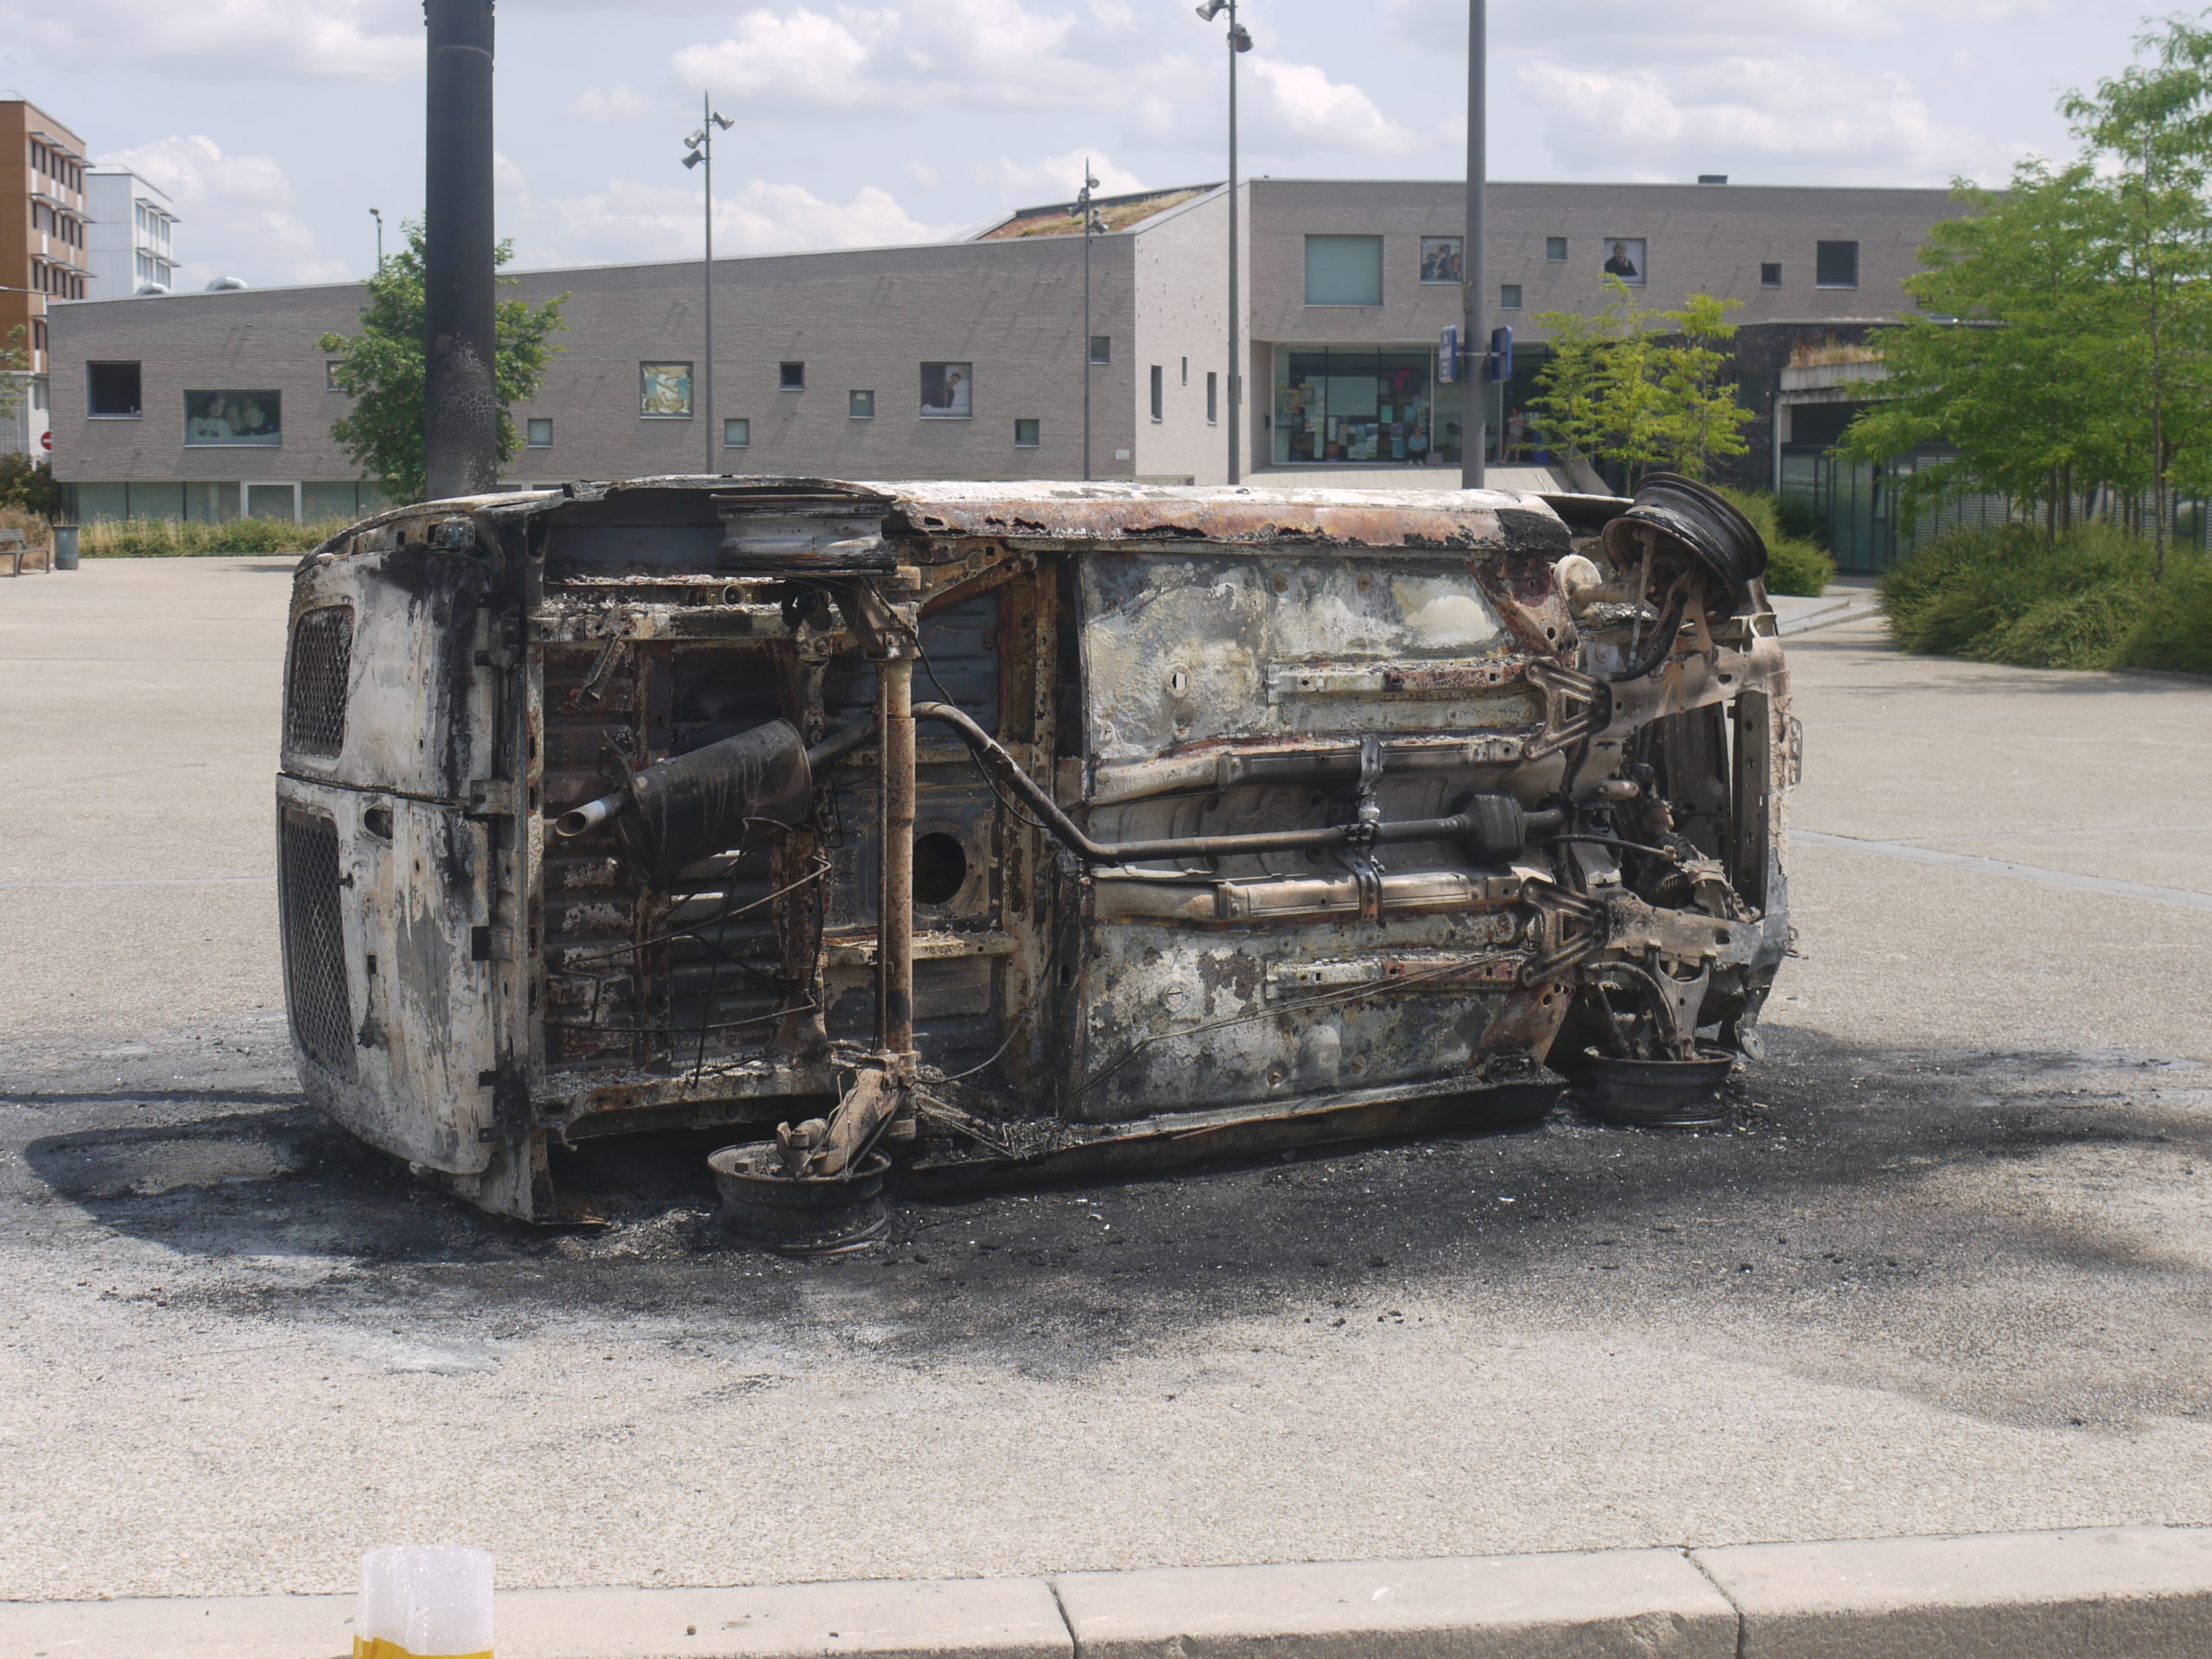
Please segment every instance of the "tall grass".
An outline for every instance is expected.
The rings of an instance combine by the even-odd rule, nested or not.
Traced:
[[[162,518],[97,519],[80,531],[80,553],[87,557],[200,556],[268,555],[301,552],[312,548],[354,521],[345,518],[301,524],[261,518],[244,518],[220,524]]]
[[[2101,524],[2080,526],[2051,540],[2033,525],[2011,524],[1955,531],[1929,540],[1885,574],[1879,585],[1894,639],[1906,651],[2034,667],[2093,669],[2137,666],[2212,674],[2212,558],[2189,548],[2169,549],[2164,579],[2155,579],[2153,550],[2147,541]]]
[[[1815,542],[1786,526],[1779,501],[1770,493],[1723,487],[1722,492],[1751,522],[1767,545],[1770,559],[1764,582],[1770,594],[1817,597],[1834,578],[1837,571],[1830,556]]]

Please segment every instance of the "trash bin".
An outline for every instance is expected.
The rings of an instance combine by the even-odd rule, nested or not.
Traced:
[[[76,570],[79,566],[79,526],[58,524],[53,526],[51,556],[53,569],[58,570]]]

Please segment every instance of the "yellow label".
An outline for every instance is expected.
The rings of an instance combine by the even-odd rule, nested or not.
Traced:
[[[384,1638],[366,1638],[357,1636],[353,1639],[353,1659],[493,1659],[493,1650],[487,1649],[467,1655],[417,1655],[397,1643]]]

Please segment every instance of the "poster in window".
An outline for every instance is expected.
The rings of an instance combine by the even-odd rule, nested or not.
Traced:
[[[972,416],[972,364],[965,362],[925,362],[920,365],[921,388],[920,413],[924,417],[964,418]]]
[[[1463,238],[1455,236],[1423,237],[1421,240],[1420,281],[1424,283],[1460,284],[1463,281]]]
[[[187,391],[184,395],[187,445],[238,445],[274,447],[281,444],[281,395],[276,391]]]
[[[1603,270],[1605,275],[1618,278],[1629,286],[1643,285],[1646,280],[1645,239],[1639,238],[1607,238],[1602,245],[1607,251]]]
[[[642,417],[689,417],[692,412],[692,365],[688,362],[645,362],[640,364],[640,414]]]

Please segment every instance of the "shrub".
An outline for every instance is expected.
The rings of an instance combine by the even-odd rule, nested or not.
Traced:
[[[167,518],[134,518],[97,521],[82,528],[80,550],[87,557],[198,556],[270,555],[303,552],[348,526],[349,519],[298,524],[279,520],[245,518],[224,523],[204,523]]]
[[[23,532],[27,546],[34,549],[49,546],[51,539],[51,523],[44,515],[13,505],[0,506],[0,528],[19,530]]]
[[[1906,651],[2035,667],[2094,669],[2138,665],[2212,673],[2212,560],[2189,548],[2170,550],[2164,580],[2157,579],[2150,543],[2106,524],[2084,524],[2052,539],[2034,525],[2015,524],[1948,532],[1911,551],[1881,578],[1880,588],[1895,642]]]
[[[1785,526],[1780,503],[1771,493],[1724,488],[1721,492],[1750,519],[1766,543],[1770,560],[1764,582],[1770,593],[1798,596],[1818,596],[1835,577],[1835,567],[1828,554],[1815,542],[1790,532]]]

